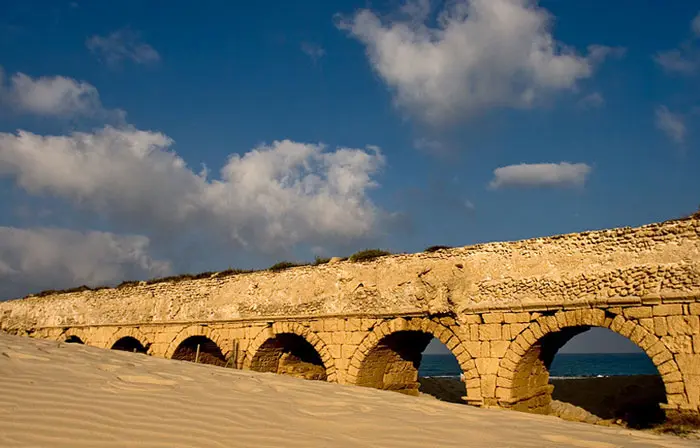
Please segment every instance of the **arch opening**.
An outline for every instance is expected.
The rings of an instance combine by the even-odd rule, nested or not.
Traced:
[[[147,348],[137,339],[130,336],[126,336],[121,338],[114,343],[111,348],[113,350],[125,351],[129,352],[147,354]]]
[[[396,331],[384,337],[368,352],[361,365],[357,379],[357,385],[398,392],[409,395],[428,394],[445,401],[464,403],[463,398],[466,394],[466,387],[460,378],[462,371],[454,355],[430,333],[412,330]],[[424,354],[430,344],[432,349]]]
[[[215,342],[205,336],[191,336],[180,343],[172,355],[172,359],[213,365],[222,366],[226,366],[226,360],[224,355],[221,350]],[[199,355],[197,358],[197,349],[199,346]]]
[[[281,333],[266,340],[258,349],[251,362],[251,369],[260,372],[269,372],[297,377],[310,380],[327,380],[326,368],[321,357],[312,344],[303,337],[293,333]]]
[[[84,346],[84,342],[80,337],[74,335],[67,337],[65,340],[66,343],[70,343],[83,344]]]
[[[645,428],[661,423],[665,417],[660,405],[666,402],[665,386],[661,376],[648,355],[628,339],[604,327],[576,326],[549,333],[534,343],[520,359],[515,368],[512,393],[513,403],[511,407],[518,410],[536,413],[554,414],[566,419],[596,423],[602,420],[616,421],[620,420],[630,427]]]

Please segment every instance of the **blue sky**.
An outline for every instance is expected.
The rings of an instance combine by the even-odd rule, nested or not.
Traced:
[[[700,5],[695,2],[625,1],[427,1],[175,2],[164,9],[159,2],[53,1],[21,0],[0,3],[0,233],[0,299],[48,288],[104,283],[188,271],[265,267],[281,259],[310,260],[315,255],[346,255],[358,249],[377,246],[399,252],[415,252],[433,244],[464,245],[651,222],[692,213],[700,204],[698,137],[695,132],[700,114]]]

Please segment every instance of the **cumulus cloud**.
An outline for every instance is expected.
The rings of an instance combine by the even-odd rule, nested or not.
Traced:
[[[561,162],[559,163],[522,164],[500,167],[494,170],[494,177],[490,184],[491,188],[495,189],[513,187],[583,187],[588,176],[591,170],[590,166],[584,163],[575,163]]]
[[[655,124],[657,128],[666,134],[669,139],[678,144],[681,145],[685,142],[686,132],[687,131],[684,118],[679,114],[671,112],[667,107],[662,105],[657,107],[655,110]]]
[[[87,39],[86,44],[87,48],[94,54],[101,58],[109,65],[115,66],[120,64],[125,60],[130,60],[136,64],[147,65],[151,65],[159,62],[161,58],[159,53],[150,45],[141,41],[140,33],[129,29],[123,29],[114,32],[106,36],[95,35]]]
[[[110,285],[125,279],[142,278],[166,275],[171,271],[170,263],[153,259],[149,254],[149,239],[143,236],[131,235],[119,235],[103,232],[81,232],[70,230],[50,228],[21,229],[10,227],[0,227],[0,300],[19,297],[30,291],[36,292],[46,289],[60,289],[84,284],[90,286]]]
[[[33,78],[23,73],[17,73],[11,76],[6,83],[2,69],[0,67],[0,106],[16,113],[43,116],[68,118],[79,116],[88,116],[105,120],[123,121],[125,113],[120,110],[108,110],[103,107],[97,89],[89,83],[62,76],[49,76]]]
[[[585,109],[591,109],[601,107],[605,104],[605,100],[603,96],[598,92],[594,92],[585,96],[578,101],[578,107]]]
[[[679,48],[658,52],[653,58],[662,68],[665,72],[689,76],[697,73],[700,69],[700,49],[697,43],[700,36],[700,11],[692,20],[690,26],[692,35],[680,44]]]
[[[382,19],[370,10],[359,10],[349,19],[340,20],[338,26],[365,45],[368,58],[373,68],[394,93],[396,103],[430,124],[447,124],[493,108],[530,108],[553,92],[576,88],[577,81],[591,77],[597,64],[607,57],[623,54],[623,50],[597,45],[590,46],[585,56],[555,39],[551,33],[552,16],[532,0],[454,0],[438,13],[435,26],[431,26],[431,3],[427,0],[414,0],[407,3],[396,17]]]
[[[306,42],[301,43],[301,49],[303,53],[310,57],[314,63],[321,59],[326,53],[325,49],[319,45],[314,43]]]
[[[42,194],[65,199],[86,210],[93,211],[130,230],[154,234],[195,232],[224,238],[234,244],[272,251],[304,242],[344,241],[367,236],[374,230],[378,211],[366,194],[377,185],[373,177],[385,162],[379,148],[371,147],[364,149],[340,148],[330,151],[323,145],[298,143],[286,140],[260,146],[242,155],[232,154],[216,179],[209,179],[207,171],[193,172],[178,155],[168,149],[173,141],[164,134],[127,128],[117,129],[109,126],[92,133],[75,133],[64,136],[40,136],[23,130],[14,134],[0,133],[0,177],[12,177],[20,187],[32,194]]]

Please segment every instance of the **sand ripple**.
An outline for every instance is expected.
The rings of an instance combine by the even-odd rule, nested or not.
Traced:
[[[286,377],[153,358],[138,354],[117,352],[88,347],[0,335],[0,446],[5,447],[276,447],[495,447],[581,447],[585,448],[694,446],[692,441],[625,430],[568,422],[551,417],[526,415],[508,411],[479,409],[436,401],[431,398],[413,398],[390,392],[295,379]]]

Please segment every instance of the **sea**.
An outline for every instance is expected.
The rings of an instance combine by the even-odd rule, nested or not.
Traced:
[[[653,375],[658,374],[656,368],[645,353],[614,353],[576,354],[570,353],[568,354],[558,354],[554,359],[550,368],[550,378],[603,377],[611,376],[646,375]],[[460,377],[461,370],[455,357],[450,354],[424,354],[419,369],[419,377]]]

